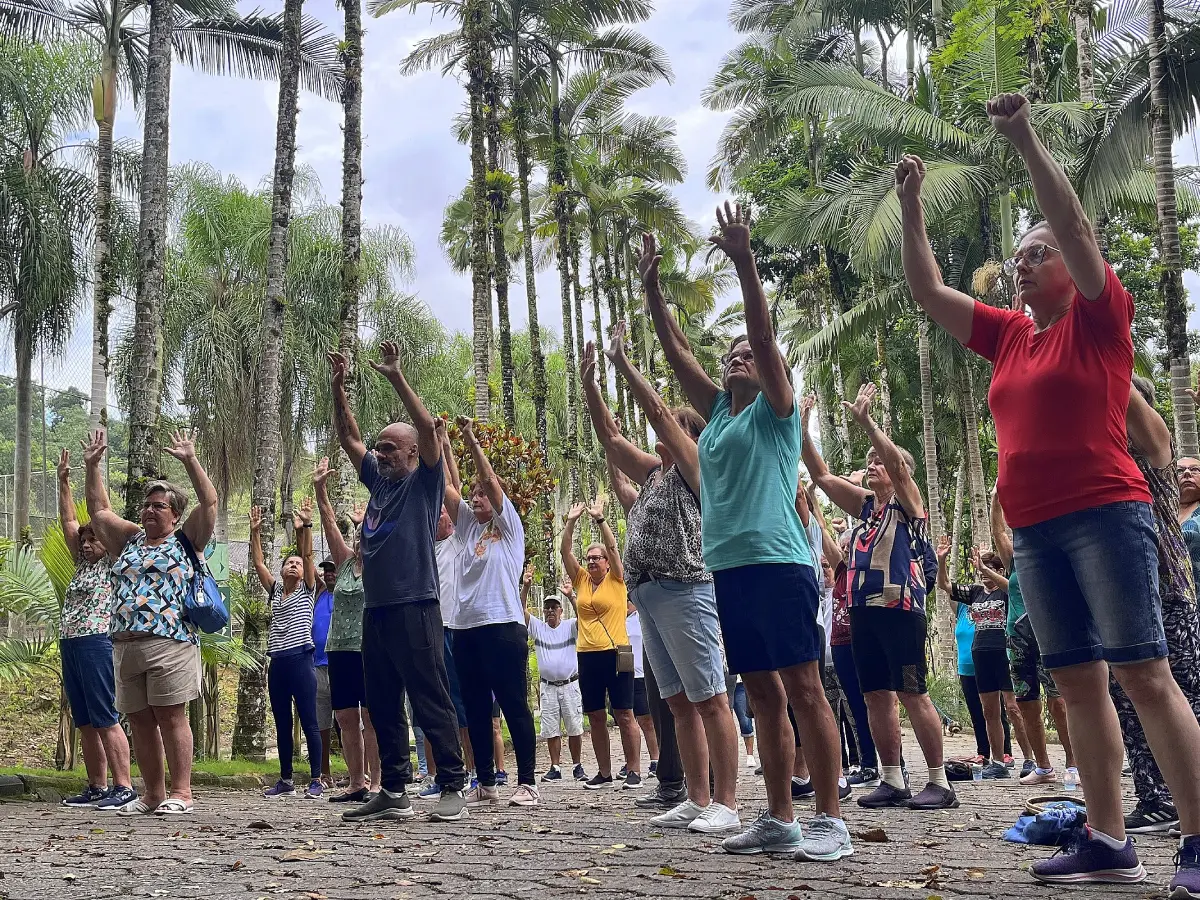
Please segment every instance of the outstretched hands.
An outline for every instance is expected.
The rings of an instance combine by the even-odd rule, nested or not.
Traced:
[[[314,488],[321,488],[325,485],[332,471],[328,457],[323,457],[318,463],[314,470],[312,477]]]
[[[310,526],[312,522],[312,500],[308,497],[304,497],[298,506],[294,508],[293,515],[293,527],[298,530],[304,527]]]
[[[659,267],[662,257],[657,251],[656,240],[653,234],[645,232],[642,236],[642,252],[638,260],[638,269],[639,275],[644,285],[651,283],[657,283],[659,276]]]
[[[625,356],[625,341],[627,333],[627,324],[623,319],[613,325],[610,345],[605,351],[606,356],[615,363],[617,361]]]
[[[331,352],[326,355],[331,371],[331,384],[335,389],[344,387],[345,379],[349,366],[348,360],[341,353],[335,352]]]
[[[947,534],[942,534],[939,538],[935,551],[939,562],[945,562],[952,551],[952,538]]]
[[[584,503],[578,502],[573,504],[566,516],[566,521],[569,523],[575,523],[580,519],[587,508]]]
[[[252,506],[249,512],[249,521],[251,532],[256,533],[260,530],[263,518],[262,513],[262,509],[258,506]]]
[[[61,451],[60,458],[56,468],[57,477],[60,485],[64,485],[69,483],[71,470],[70,465],[70,455],[68,449],[64,448]]]
[[[718,206],[716,210],[719,233],[709,237],[709,241],[718,247],[735,263],[751,259],[750,234],[751,215],[749,207],[743,208],[740,203],[732,205],[726,200],[723,207]]]
[[[399,363],[399,347],[394,341],[383,341],[380,346],[381,358],[379,362],[371,361],[372,368],[389,379],[401,375]]]
[[[596,377],[596,349],[594,341],[588,341],[585,346],[581,361],[581,383],[585,388],[594,384]]]
[[[107,449],[107,438],[105,430],[99,429],[90,435],[88,439],[81,441],[81,446],[83,450],[84,461],[87,466],[99,466]]]
[[[808,431],[812,413],[817,403],[817,398],[815,394],[808,394],[801,398],[800,404],[801,426],[804,432]]]
[[[598,522],[604,519],[607,496],[601,491],[587,510],[590,516],[593,520]]]
[[[860,388],[856,400],[852,403],[848,401],[842,401],[842,405],[847,411],[862,428],[868,429],[872,421],[871,418],[870,409],[876,394],[876,387],[872,382],[866,382]]]
[[[178,460],[185,463],[190,459],[195,458],[196,454],[194,443],[195,429],[175,430],[172,436],[170,446],[163,448],[169,455]]]

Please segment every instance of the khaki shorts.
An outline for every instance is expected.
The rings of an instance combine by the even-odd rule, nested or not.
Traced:
[[[123,713],[135,713],[150,707],[168,707],[188,702],[200,697],[201,667],[199,647],[190,643],[152,635],[127,639],[113,636],[113,660],[116,679],[116,708]]]

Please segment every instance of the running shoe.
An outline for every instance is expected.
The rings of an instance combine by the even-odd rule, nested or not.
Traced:
[[[509,806],[534,807],[539,805],[540,796],[536,787],[532,785],[519,784],[509,800]]]
[[[467,795],[461,790],[447,790],[442,791],[438,802],[430,814],[430,820],[436,822],[448,822],[462,820],[468,818],[467,801]]]
[[[335,803],[364,803],[368,801],[370,794],[366,787],[353,791],[348,790],[337,794],[332,795],[328,798],[328,802]]]
[[[686,799],[686,790],[681,787],[677,789],[666,788],[660,783],[658,787],[654,792],[638,798],[634,801],[635,807],[642,809],[648,809],[671,810]]]
[[[485,786],[481,784],[466,792],[466,805],[471,808],[497,805],[499,801],[499,794],[496,786]]]
[[[769,811],[765,811],[743,832],[725,839],[722,843],[722,847],[727,853],[742,854],[775,853],[793,853],[798,849],[803,838],[803,833],[799,821],[784,822],[774,818]]]
[[[757,768],[757,762],[753,754],[748,754],[746,757],[746,768]]]
[[[496,770],[496,786],[507,786],[508,777],[507,773],[503,770]]]
[[[577,781],[587,781],[588,778],[582,764],[574,764],[572,777]]]
[[[1075,883],[1086,882],[1125,883],[1142,881],[1146,876],[1146,871],[1139,861],[1131,839],[1127,838],[1124,847],[1119,850],[1112,849],[1104,842],[1091,836],[1091,829],[1084,826],[1073,831],[1068,837],[1067,843],[1053,856],[1033,864],[1030,868],[1031,875],[1037,880],[1044,883]]]
[[[138,798],[138,794],[129,787],[114,785],[107,793],[104,799],[95,805],[98,811],[116,811],[127,804]]]
[[[1027,786],[1034,785],[1051,784],[1056,783],[1058,779],[1058,775],[1055,769],[1051,768],[1046,771],[1040,771],[1035,767],[1032,771],[1021,776],[1019,780],[1021,784]]]
[[[342,820],[349,822],[365,822],[381,820],[396,820],[414,817],[415,811],[406,792],[392,793],[386,790],[380,790],[371,800],[342,814]]]
[[[1174,858],[1177,869],[1170,885],[1169,900],[1193,900],[1200,897],[1200,838],[1192,836],[1180,846]]]
[[[853,792],[846,778],[840,778],[838,784],[838,793],[839,801],[843,801],[849,798]]]
[[[613,784],[613,776],[604,776],[598,773],[589,780],[584,783],[585,789],[592,790],[597,790]]]
[[[848,784],[852,787],[875,787],[879,785],[880,781],[880,776],[876,769],[868,767],[862,767],[851,773],[847,778]]]
[[[959,801],[954,790],[929,782],[924,789],[909,801],[908,808],[916,810],[933,810],[958,808]]]
[[[871,793],[857,799],[858,804],[865,808],[906,808],[912,800],[912,794],[908,788],[898,789],[886,782],[882,781]]]
[[[793,775],[791,779],[791,792],[793,800],[805,799],[815,795],[815,788],[812,784],[811,779],[802,780]]]
[[[95,807],[108,796],[108,788],[99,788],[89,784],[80,794],[61,800],[63,806],[80,808]]]
[[[1015,761],[1013,757],[1009,754],[1004,754],[1003,759],[1003,763],[1007,768],[1011,769],[1015,768]]]
[[[735,830],[741,828],[741,822],[737,812],[717,802],[711,802],[687,827],[689,831],[706,834],[716,834]]]
[[[1021,776],[1023,777],[1033,772],[1036,767],[1034,760],[1029,759],[1025,759],[1022,764],[1021,771]]]
[[[627,765],[623,765],[616,776],[618,780],[624,780],[628,774],[628,770]]]
[[[842,819],[832,818],[823,812],[809,821],[803,830],[803,836],[794,854],[794,859],[800,861],[835,861],[854,853],[847,827]]]
[[[422,788],[417,795],[420,800],[435,800],[439,798],[443,792],[441,787],[435,780]]]
[[[982,778],[986,780],[1006,779],[1010,777],[1009,768],[1003,763],[998,761],[994,761],[983,767]]]
[[[622,785],[622,789],[635,789],[641,787],[642,783],[642,779],[639,773],[635,772],[627,772]]]
[[[657,778],[657,770],[658,760],[651,760],[648,767],[647,778],[652,777]]]
[[[558,766],[551,765],[541,778],[542,783],[543,782],[562,780],[562,773]]]
[[[264,796],[269,798],[290,796],[294,796],[296,792],[295,786],[293,782],[280,779],[273,787],[264,791]]]
[[[1175,807],[1167,803],[1139,802],[1132,813],[1125,817],[1125,831],[1134,834],[1142,834],[1166,832],[1179,823],[1179,814]]]
[[[310,782],[310,784],[305,794],[305,799],[320,799],[323,792],[323,786],[321,781],[318,779]]]
[[[650,819],[649,824],[659,827],[684,829],[704,813],[705,809],[690,799],[686,799],[667,811]]]

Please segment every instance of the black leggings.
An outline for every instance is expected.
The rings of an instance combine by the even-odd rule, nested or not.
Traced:
[[[508,622],[451,630],[454,663],[458,673],[479,783],[488,787],[495,786],[495,778],[492,736],[492,706],[494,697],[507,721],[517,762],[519,784],[534,785],[536,742],[534,723],[527,696],[528,632],[523,624]]]
[[[281,777],[285,781],[292,780],[294,751],[292,723],[292,702],[294,698],[307,746],[312,781],[321,777],[322,740],[316,714],[316,676],[312,649],[305,652],[271,659],[268,671],[268,693],[277,735]]]
[[[986,728],[986,721],[975,677],[960,675],[960,684],[970,716],[977,746],[977,755],[990,758],[989,745]],[[1004,754],[1011,756],[1011,734],[1004,704],[1001,703],[1001,715],[1004,732]]]

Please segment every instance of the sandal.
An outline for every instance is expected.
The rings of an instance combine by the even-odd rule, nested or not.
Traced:
[[[189,814],[194,811],[194,805],[190,802],[175,798],[168,798],[153,811],[159,815],[176,815]]]
[[[127,803],[116,810],[117,815],[125,817],[153,814],[157,811],[157,807],[146,803],[143,799],[137,798]]]

